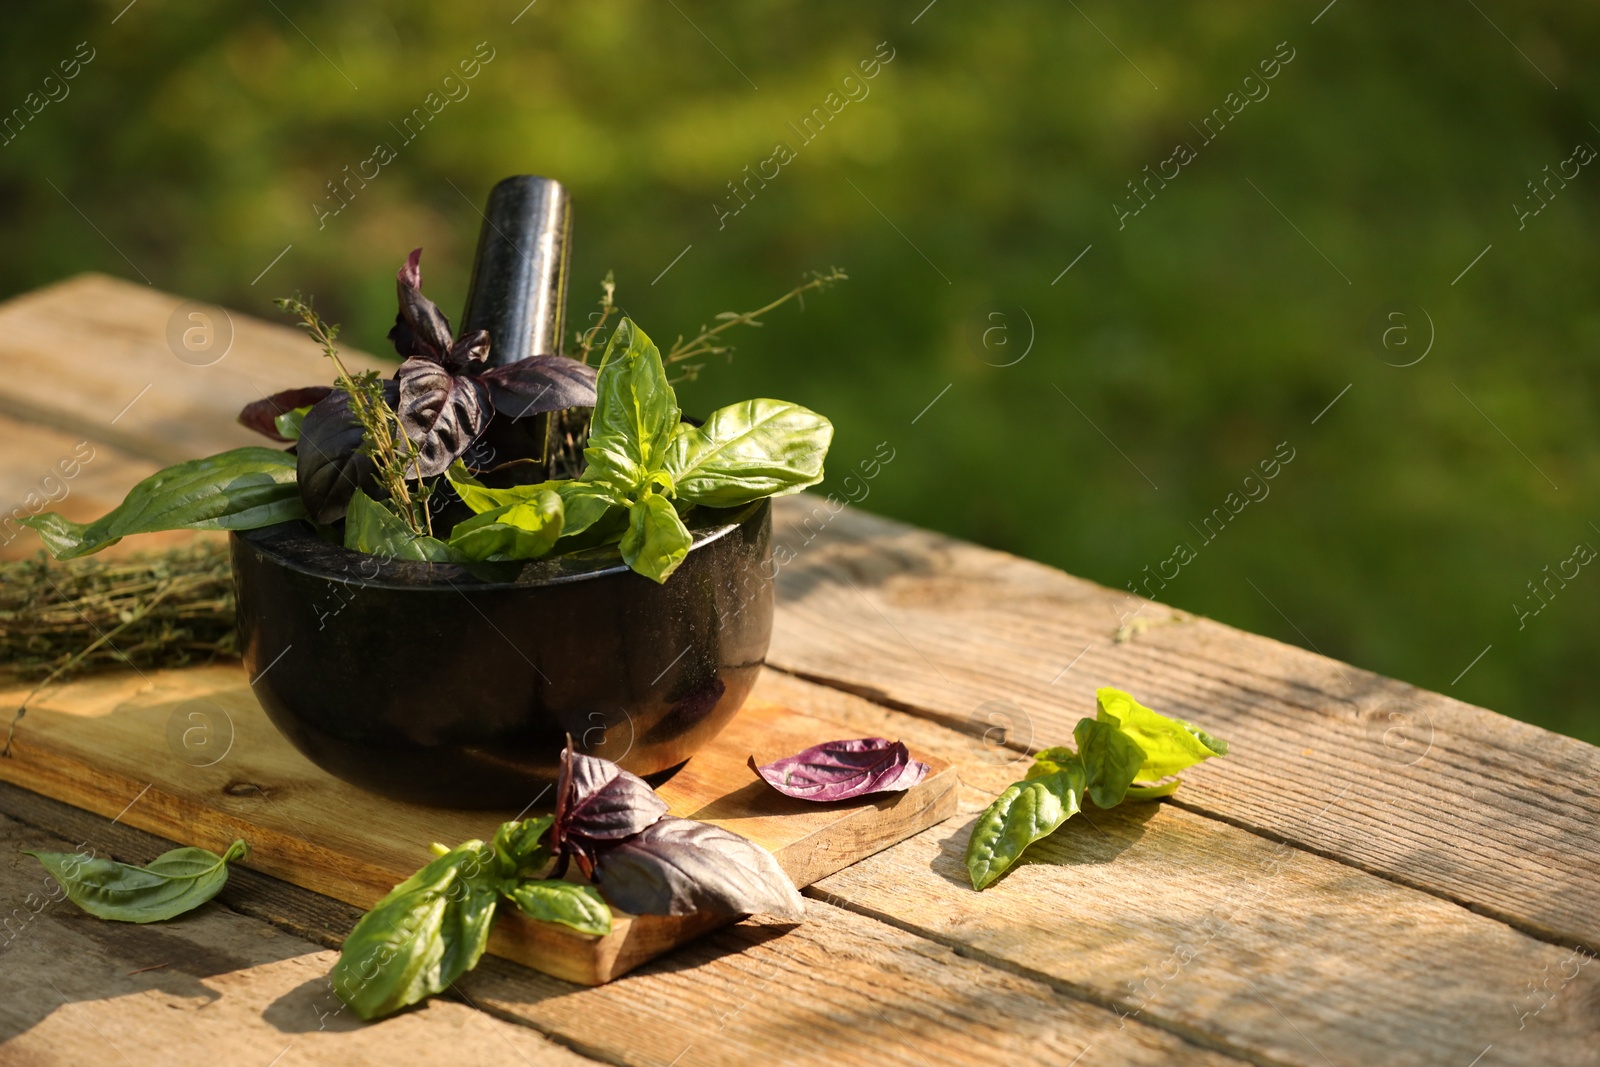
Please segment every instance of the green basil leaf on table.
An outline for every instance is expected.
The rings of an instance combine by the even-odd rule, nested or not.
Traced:
[[[397,886],[359,920],[347,938],[330,977],[336,994],[361,1018],[369,1020],[386,1015],[442,991],[478,963],[486,947],[499,896],[493,852],[480,841],[469,841],[437,858]]]
[[[221,856],[199,847],[186,847],[168,851],[143,867],[72,853],[26,852],[41,862],[75,904],[88,913],[107,920],[144,923],[169,919],[193,909],[213,898],[227,882],[227,864],[244,856],[249,848],[243,840],[236,840]]]
[[[648,474],[661,468],[671,438],[681,420],[681,413],[656,346],[632,320],[624,317],[614,330],[601,363],[596,383],[597,395],[585,457],[598,474],[611,476],[617,484],[636,490],[642,488]]]
[[[547,489],[533,495],[523,502],[504,505],[478,514],[457,524],[451,534],[449,546],[468,558],[480,561],[499,561],[537,558],[549,552],[562,532],[563,524],[562,500],[557,493]]]
[[[383,503],[375,501],[358,488],[352,495],[346,514],[344,547],[357,551],[383,557],[424,562],[458,562],[463,557],[455,549],[438,539],[414,534],[401,519]]]
[[[1144,752],[1145,758],[1134,780],[1141,782],[1150,782],[1176,774],[1210,757],[1226,755],[1227,745],[1185,722],[1163,716],[1140,704],[1128,693],[1114,688],[1104,687],[1097,690],[1098,721],[1113,723]]]
[[[533,919],[561,923],[582,933],[603,936],[612,932],[612,915],[611,910],[593,887],[563,880],[538,880],[520,882],[506,894],[518,907],[522,913]]]
[[[692,544],[692,536],[682,521],[671,501],[661,494],[649,493],[631,507],[629,514],[629,526],[620,543],[622,557],[633,570],[659,583],[664,582],[685,558]]]
[[[86,524],[70,522],[54,511],[22,518],[20,522],[38,531],[55,560],[65,560],[96,552],[131,534],[180,529],[249,530],[307,516],[296,483],[296,456],[269,447],[247,447],[173,465],[142,480],[131,489],[122,503],[102,518]]]
[[[669,444],[664,469],[672,477],[678,500],[711,507],[736,507],[765,497],[792,494],[823,480],[823,464],[834,430],[829,420],[797,404],[769,399],[755,399],[717,409],[698,427],[680,422]]]
[[[1109,808],[1121,803],[1145,761],[1145,755],[1139,745],[1112,723],[1086,718],[1080,720],[1073,733],[1078,745],[1078,757],[1084,769],[1088,793],[1098,807]]]
[[[965,856],[965,861],[974,889],[982,890],[1012,866],[1029,845],[1053,832],[1068,818],[1080,810],[1086,782],[1083,766],[1074,759],[1055,772],[1011,785],[982,814],[973,828]]]

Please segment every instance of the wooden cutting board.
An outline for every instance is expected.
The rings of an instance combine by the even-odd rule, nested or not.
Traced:
[[[15,726],[9,758],[0,758],[0,779],[178,842],[221,851],[236,837],[252,846],[244,865],[365,909],[429,860],[428,843],[484,839],[518,811],[460,812],[416,806],[376,796],[336,779],[304,759],[270,724],[237,665],[178,670],[100,674],[43,693]],[[801,888],[947,818],[956,811],[956,774],[946,762],[919,753],[931,773],[911,791],[868,801],[816,805],[783,797],[758,779],[747,763],[752,754],[762,763],[826,740],[854,736],[849,728],[779,704],[751,700],[723,733],[659,790],[672,814],[718,824],[767,847]],[[612,934],[594,938],[504,909],[488,951],[581,985],[600,985],[724,922],[713,917],[616,916]],[[0,689],[0,709],[16,708],[28,690]],[[530,812],[548,811],[552,796],[530,797]]]

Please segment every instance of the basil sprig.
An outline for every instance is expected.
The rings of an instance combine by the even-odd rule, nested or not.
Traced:
[[[540,549],[559,549],[595,526],[620,539],[620,552],[632,570],[661,583],[682,563],[694,541],[681,516],[688,507],[733,508],[764,498],[796,493],[820,481],[833,427],[827,419],[797,404],[769,399],[750,400],[716,410],[698,428],[684,421],[657,347],[637,325],[625,317],[613,332],[597,375],[597,396],[586,454],[587,467],[580,479],[500,489],[481,487],[459,465],[447,473],[460,498],[482,516],[496,511],[495,524],[541,536],[517,547],[513,557],[502,546],[514,542],[510,535],[487,550],[465,541],[460,524],[451,544],[479,558],[528,558]],[[560,540],[544,540],[550,524],[543,511],[500,510],[554,492],[561,500]]]
[[[227,882],[227,863],[243,858],[249,848],[243,840],[236,840],[221,856],[199,847],[184,847],[167,852],[142,867],[77,853],[25,851],[40,861],[74,903],[87,912],[102,919],[138,923],[162,921],[190,911],[214,897]]]
[[[307,516],[296,483],[296,460],[293,455],[267,447],[245,447],[168,467],[136,483],[119,506],[91,524],[74,523],[52,511],[18,520],[36,530],[55,559],[64,560],[90,554],[116,543],[125,535],[177,529],[249,530]]]
[[[393,890],[360,919],[346,940],[330,979],[335,991],[362,1019],[376,1019],[440,992],[476,965],[485,950],[500,903],[508,900],[531,919],[561,923],[581,933],[602,936],[612,931],[612,905],[635,914],[681,915],[697,911],[729,916],[763,912],[797,920],[804,911],[798,893],[769,852],[737,834],[703,823],[665,816],[667,807],[645,781],[608,761],[575,753],[570,746],[563,757],[555,814],[502,824],[490,842],[471,840],[451,849],[435,845],[436,858]],[[593,885],[563,879],[572,861]]]
[[[1205,759],[1227,754],[1227,744],[1184,722],[1166,717],[1146,708],[1120,689],[1097,689],[1097,717],[1081,719],[1074,731],[1077,751],[1062,746],[1039,751],[1024,780],[1008,787],[980,816],[971,834],[964,860],[975,889],[982,890],[1013,865],[1029,845],[1049,835],[1081,808],[1085,794],[1100,808],[1110,808],[1126,799],[1149,799],[1172,794],[1180,782],[1163,780]]]

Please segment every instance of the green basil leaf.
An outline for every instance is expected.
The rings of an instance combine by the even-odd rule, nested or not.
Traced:
[[[563,531],[563,511],[561,498],[555,490],[543,489],[522,502],[504,505],[481,513],[457,524],[449,541],[449,546],[470,559],[484,561],[531,559],[547,554]]]
[[[609,484],[601,481],[580,480],[546,483],[551,485],[561,497],[564,513],[563,536],[574,536],[588,530],[614,508],[626,506],[626,497]]]
[[[1144,752],[1144,761],[1136,775],[1136,781],[1153,781],[1178,773],[1209,757],[1227,755],[1227,745],[1184,722],[1163,716],[1141,705],[1126,692],[1109,687],[1097,689],[1098,721],[1114,724]]]
[[[384,504],[373,500],[358,488],[352,496],[345,518],[345,548],[387,558],[429,562],[449,562],[462,560],[462,555],[445,543],[435,538],[414,534],[399,517]]]
[[[457,458],[446,471],[445,477],[460,499],[477,514],[511,504],[524,502],[528,496],[525,491],[534,487],[516,486],[505,488],[488,488],[469,472],[462,461]]]
[[[585,456],[596,476],[605,478],[630,491],[643,490],[648,475],[663,466],[669,441],[680,422],[681,413],[656,346],[632,320],[624,317],[614,330],[599,369],[596,384],[597,397]]]
[[[1068,818],[1079,811],[1085,787],[1085,775],[1081,764],[1074,761],[1049,774],[1014,784],[1006,789],[980,816],[973,829],[965,855],[965,862],[975,890],[982,890],[1012,866],[1029,845],[1053,832]]]
[[[1110,809],[1121,802],[1144,763],[1145,755],[1140,746],[1112,723],[1083,718],[1075,727],[1074,736],[1078,744],[1078,755],[1085,772],[1088,791],[1096,806]]]
[[[246,447],[174,465],[145,478],[131,489],[121,504],[99,520],[86,524],[72,523],[53,511],[19,520],[39,532],[54,559],[63,560],[91,554],[132,534],[178,529],[249,530],[307,516],[296,483],[296,456],[269,447]]]
[[[507,894],[517,905],[522,912],[533,919],[561,923],[583,933],[601,936],[611,933],[612,913],[594,887],[561,880],[522,881]]]
[[[1181,784],[1180,780],[1174,779],[1163,783],[1148,785],[1131,784],[1126,792],[1125,799],[1133,801],[1152,800],[1171,795],[1175,793]]]
[[[335,992],[363,1020],[378,1018],[444,990],[478,962],[486,946],[498,899],[493,851],[480,841],[470,841],[447,852],[395,887],[355,924],[330,975]]]
[[[227,882],[227,863],[243,857],[249,849],[243,840],[235,840],[222,856],[199,847],[185,847],[166,852],[144,867],[74,853],[26,852],[40,861],[66,892],[67,896],[83,910],[102,919],[139,923],[166,920],[189,911],[213,898]]]
[[[769,399],[755,399],[717,409],[698,427],[680,423],[669,444],[664,469],[673,479],[678,500],[713,507],[735,507],[766,497],[788,495],[820,482],[823,477],[823,464],[834,430],[829,420],[797,404]]]
[[[492,845],[498,866],[498,873],[503,878],[536,877],[553,856],[543,839],[554,821],[554,816],[539,816],[502,824],[497,830]]]
[[[273,422],[280,436],[290,441],[297,441],[300,436],[302,423],[306,415],[311,410],[311,404],[286,411],[274,417]]]
[[[660,583],[664,582],[685,558],[692,544],[692,537],[680,518],[671,500],[661,494],[649,493],[632,506],[629,512],[629,526],[620,543],[622,557],[634,571]]]

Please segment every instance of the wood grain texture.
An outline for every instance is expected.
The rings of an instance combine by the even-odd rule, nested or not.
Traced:
[[[72,850],[84,842],[56,836],[0,815],[0,896],[12,919],[0,937],[0,1062],[21,1067],[94,1063],[164,1066],[180,1062],[246,1067],[330,1064],[384,1067],[397,1063],[525,1063],[548,1067],[582,1067],[593,1062],[533,1031],[492,1019],[456,1000],[441,998],[377,1027],[362,1026],[340,1007],[325,978],[337,954],[213,902],[176,921],[145,925],[100,921],[62,900],[40,865],[17,849]],[[146,862],[156,851],[125,858]]]
[[[778,500],[773,545],[787,545],[796,556],[779,574],[779,609],[769,663],[978,735],[1008,725],[1011,745],[1039,747],[1067,740],[1078,717],[1093,713],[1095,687],[1110,684],[1231,741],[1232,754],[1189,771],[1180,803],[1482,911],[1548,940],[1600,950],[1600,790],[1600,749],[1283,644],[1125,596],[1047,567],[849,509],[833,515],[813,497]]]
[[[1315,1067],[1380,1064],[1464,1067],[1492,1045],[1495,1064],[1600,1064],[1600,966],[1579,951],[1548,944],[1449,902],[1165,804],[1132,804],[1108,812],[1093,808],[1029,850],[1017,867],[980,894],[972,891],[962,859],[973,818],[962,816],[819,883],[810,892],[947,944],[1192,1038],[1278,1063]]]
[[[237,836],[252,843],[250,866],[366,909],[427,861],[426,842],[490,838],[496,825],[518,812],[453,812],[393,802],[358,789],[314,767],[282,738],[261,710],[237,665],[174,671],[99,674],[37,696],[16,731],[11,758],[0,760],[0,778],[176,840],[220,851]],[[746,763],[752,753],[762,762],[840,736],[841,726],[767,702],[751,702],[720,736],[659,791],[672,813],[725,826],[767,848],[802,886],[942,820],[956,810],[956,774],[933,756],[929,777],[909,791],[869,801],[817,805],[782,797],[759,780]],[[511,913],[496,931],[489,950],[584,985],[604,982],[720,923],[708,917],[619,916],[612,933],[600,939]],[[0,691],[0,706],[15,706],[26,690]],[[528,804],[548,807],[554,799],[530,795]]]
[[[241,406],[282,389],[332,382],[332,368],[315,345],[291,325],[270,323],[233,311],[213,315],[217,330],[232,322],[233,344],[218,361],[201,367],[178,357],[168,339],[169,323],[185,302],[181,297],[105,275],[85,274],[0,304],[0,360],[7,372],[0,394],[0,413],[115,445],[127,453],[163,465],[265,440],[235,423]],[[341,351],[350,370],[393,368],[353,349]],[[179,315],[178,334],[190,323]],[[203,363],[210,355],[190,358]]]
[[[37,534],[19,523],[20,518],[57,510],[70,520],[82,522],[98,518],[118,505],[132,485],[159,469],[159,463],[127,453],[102,440],[0,414],[0,439],[5,441],[5,460],[0,466],[0,560],[31,558],[44,550]],[[221,539],[224,534],[200,531],[171,531],[124,540],[108,549],[101,558],[118,557],[188,544],[203,538]]]
[[[609,985],[586,990],[499,959],[487,959],[458,989],[461,999],[509,1021],[543,1031],[557,1042],[609,1063],[659,1067],[677,1056],[679,1064],[850,1063],[868,1058],[888,1064],[984,1064],[1007,1058],[1045,1064],[1172,1064],[1226,1067],[1243,1062],[1200,1049],[1173,1035],[1056,992],[1048,984],[969,961],[939,945],[819,902],[801,928],[750,921],[720,930]],[[323,945],[336,944],[356,914],[352,907],[244,868],[234,870],[218,901],[248,915],[292,915],[295,934]],[[0,782],[0,812],[73,843],[87,841],[116,858],[141,861],[171,846],[168,842]],[[298,988],[287,1013],[296,1020],[333,1011],[325,986],[327,955],[321,985],[311,979]],[[186,1013],[144,1010],[144,1025],[181,1033]],[[409,1013],[365,1028],[380,1034],[415,1016]],[[53,975],[64,968],[46,963],[39,972]],[[432,1005],[421,1018],[439,1023]],[[345,1024],[337,1014],[328,1025]]]
[[[969,960],[957,951],[823,902],[813,901],[804,924],[793,928],[754,920],[721,929],[611,984],[574,994],[553,980],[492,960],[461,983],[473,1004],[554,1035],[584,1054],[639,1067],[738,1067],[766,1063],[834,1067],[845,1062],[898,1067],[1012,1064],[1225,1064],[1238,1062],[1153,1027],[1055,992],[1048,983]]]

